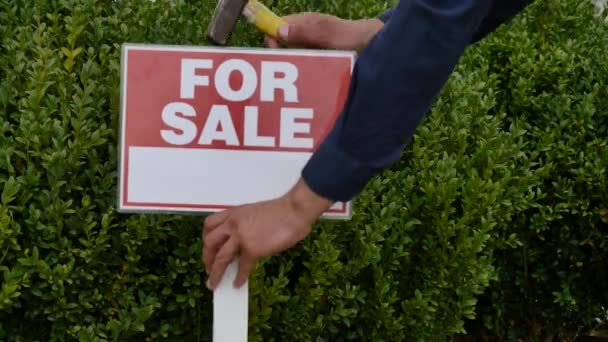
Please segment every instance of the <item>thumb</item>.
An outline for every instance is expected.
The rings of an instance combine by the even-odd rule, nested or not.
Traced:
[[[314,21],[294,22],[283,25],[278,29],[278,35],[280,40],[289,46],[294,46],[312,48],[332,48],[332,39],[336,24],[327,18],[321,17]]]

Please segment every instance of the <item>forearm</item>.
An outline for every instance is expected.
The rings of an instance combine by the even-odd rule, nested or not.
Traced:
[[[333,201],[321,196],[313,191],[303,179],[299,179],[296,183],[284,197],[287,201],[290,211],[302,221],[311,223],[314,221],[333,205]]]
[[[369,179],[396,160],[414,132],[417,125],[428,109],[433,99],[440,91],[488,10],[489,2],[468,0],[446,1],[401,1],[391,14],[391,18],[360,53],[353,74],[349,95],[342,112],[334,127],[302,171],[303,178],[313,191],[324,197],[337,201],[349,200],[362,190]]]
[[[362,39],[359,49],[363,49],[383,27],[384,23],[380,20],[376,18],[369,19],[364,19],[358,20],[362,28],[359,32]]]

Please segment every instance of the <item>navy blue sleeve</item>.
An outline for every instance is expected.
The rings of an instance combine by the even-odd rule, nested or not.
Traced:
[[[419,122],[428,110],[433,100],[441,90],[465,49],[476,33],[492,5],[491,0],[402,0],[393,11],[385,25],[360,53],[354,68],[348,97],[336,124],[302,170],[302,177],[315,193],[335,201],[346,201],[351,199],[363,189],[369,179],[394,162],[413,135]]]
[[[384,12],[378,17],[381,21],[385,23],[389,20],[391,15],[394,10],[395,9],[390,9]]]
[[[533,2],[535,0],[510,0],[504,1],[496,0],[493,4],[488,15],[484,19],[481,24],[479,29],[473,37],[470,44],[472,44],[477,42],[496,30],[500,25],[504,24],[513,18],[517,14]]]
[[[501,25],[507,22],[529,5],[535,1],[533,0],[510,0],[506,1],[494,1],[487,16],[483,20],[474,36],[472,37],[471,44],[475,43],[484,38],[489,34],[497,29]],[[385,23],[389,20],[394,10],[395,9],[390,9],[378,15],[378,19]]]

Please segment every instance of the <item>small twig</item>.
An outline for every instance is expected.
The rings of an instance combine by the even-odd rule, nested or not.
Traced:
[[[10,246],[7,246],[1,258],[0,259],[0,265],[1,265],[7,253]]]

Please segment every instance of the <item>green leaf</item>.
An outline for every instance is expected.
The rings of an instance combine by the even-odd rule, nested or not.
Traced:
[[[64,68],[69,72],[71,72],[74,64],[74,60],[72,59],[66,59],[64,62]]]
[[[13,176],[11,176],[4,184],[4,188],[3,188],[1,197],[2,203],[5,207],[6,206],[14,200],[17,193],[19,192],[20,186],[17,182]]]
[[[69,59],[73,59],[74,58],[72,52],[73,51],[71,51],[67,48],[66,47],[62,47],[61,50],[65,56]]]

